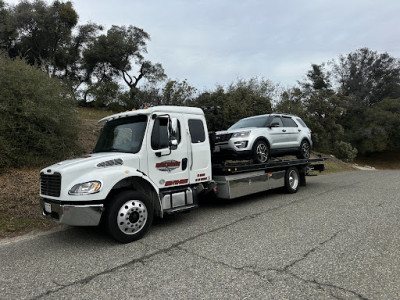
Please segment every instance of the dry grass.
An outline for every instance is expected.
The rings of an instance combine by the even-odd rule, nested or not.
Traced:
[[[41,168],[34,168],[30,169],[13,169],[7,170],[0,174],[0,238],[11,237],[19,235],[35,230],[44,230],[59,226],[54,222],[46,219],[42,217],[39,202],[39,175]],[[97,140],[101,127],[96,121],[112,113],[108,111],[103,111],[87,108],[78,108],[78,116],[81,123],[81,130],[78,137],[80,145],[85,153],[91,153]]]
[[[9,170],[0,175],[0,198],[1,202],[0,209],[0,238],[18,235],[36,229],[47,229],[56,226],[56,224],[42,217],[39,205],[39,173],[40,169],[33,169],[23,170]]]
[[[358,170],[352,166],[352,164],[344,162],[338,159],[333,156],[321,154],[324,157],[329,158],[323,162],[325,166],[325,171],[320,174],[324,175],[327,174],[340,172],[353,171]],[[315,155],[313,155],[313,157],[318,157]]]

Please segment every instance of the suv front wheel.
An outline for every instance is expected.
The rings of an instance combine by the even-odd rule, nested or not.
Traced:
[[[303,140],[300,145],[299,150],[299,154],[298,152],[297,158],[302,159],[306,159],[310,158],[311,150],[311,148],[310,144],[307,140]]]
[[[268,145],[265,141],[259,140],[253,145],[252,154],[253,162],[257,164],[260,163],[267,163],[270,157],[270,154]]]

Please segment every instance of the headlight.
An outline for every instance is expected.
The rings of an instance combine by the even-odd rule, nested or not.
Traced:
[[[238,137],[247,137],[249,136],[251,131],[245,131],[243,132],[238,132],[233,134],[232,136],[233,138]]]
[[[88,182],[77,184],[72,187],[68,193],[71,195],[84,195],[93,194],[99,192],[101,188],[101,184],[102,185],[100,181],[91,181],[89,182]]]

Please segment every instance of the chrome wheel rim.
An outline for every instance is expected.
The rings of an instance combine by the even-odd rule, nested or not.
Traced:
[[[306,142],[305,141],[302,145],[302,151],[303,155],[305,158],[309,158],[310,156],[310,147],[308,143]]]
[[[256,150],[257,156],[259,161],[263,163],[267,161],[268,157],[268,149],[266,145],[262,143],[258,145],[257,146]]]
[[[299,177],[296,171],[295,170],[291,170],[289,173],[289,183],[290,187],[294,190],[296,189],[299,183]]]
[[[146,223],[148,217],[148,213],[145,205],[142,201],[138,200],[129,200],[123,205],[121,207],[118,212],[117,219],[117,223],[120,230],[125,234],[131,235],[137,233],[142,230]]]

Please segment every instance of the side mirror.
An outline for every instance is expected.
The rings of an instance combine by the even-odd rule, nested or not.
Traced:
[[[178,146],[178,141],[175,139],[171,139],[169,143],[170,149],[172,150],[176,150]]]
[[[280,124],[278,122],[274,122],[272,123],[271,123],[269,127],[272,127],[270,128],[275,127],[280,127]]]
[[[171,150],[176,150],[178,146],[179,132],[179,123],[177,118],[171,118],[169,124],[169,145]]]

